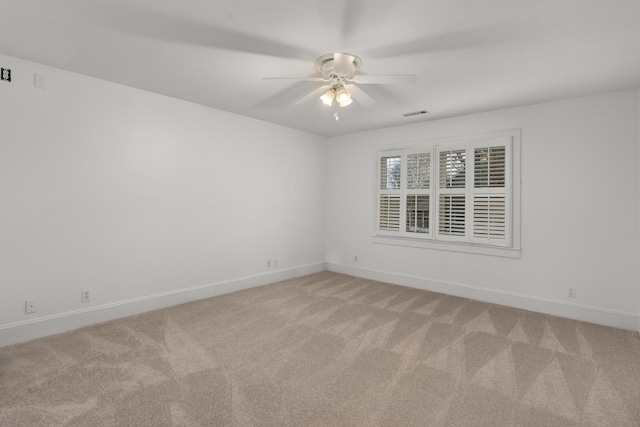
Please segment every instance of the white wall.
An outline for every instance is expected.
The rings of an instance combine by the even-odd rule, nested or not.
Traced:
[[[333,270],[628,328],[637,328],[640,298],[639,251],[640,176],[639,91],[634,90],[404,126],[333,138],[324,138],[138,90],[0,55],[0,64],[13,70],[13,83],[0,82],[0,346],[113,318],[324,269],[326,259]],[[513,128],[522,128],[522,258],[515,259],[372,244],[374,197],[374,147]],[[37,299],[37,313],[25,315],[23,301]],[[33,88],[34,72],[46,76],[45,90]],[[92,302],[80,303],[80,290],[91,289]],[[266,269],[265,259],[279,258],[279,268]],[[566,298],[567,286],[578,287],[577,299]],[[554,161],[551,151],[563,155]]]
[[[330,269],[373,278],[631,329],[637,329],[640,296],[638,264],[639,248],[639,186],[638,91],[631,90],[410,125],[328,139],[327,164],[326,258]],[[522,134],[522,183],[521,224],[522,250],[519,259],[373,244],[374,224],[375,147],[394,145],[400,147],[410,142],[502,130],[520,127]],[[577,286],[577,298],[567,298],[568,286]]]
[[[0,346],[101,320],[324,269],[323,212],[324,176],[324,138],[271,124],[1,55],[1,66],[12,69],[13,82],[0,84],[0,299]],[[23,303],[28,299],[37,299],[37,313],[26,316]],[[44,91],[33,87],[34,72],[46,76]],[[81,289],[91,289],[92,302],[80,303]],[[278,268],[265,268],[268,258],[278,258]]]

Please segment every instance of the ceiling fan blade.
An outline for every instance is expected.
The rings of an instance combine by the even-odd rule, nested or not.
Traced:
[[[345,76],[350,73],[348,72],[352,66],[353,56],[341,53],[335,53],[333,63],[333,74],[338,75]]]
[[[96,2],[90,5],[86,2],[79,2],[78,13],[93,22],[131,34],[153,39],[195,46],[201,46],[215,48],[223,50],[302,60],[313,56],[315,52],[288,43],[262,36],[257,36],[231,28],[227,28],[204,21],[165,12],[151,4],[154,2],[138,2],[138,6],[130,2]]]
[[[314,97],[319,98],[325,91],[331,87],[330,85],[325,85],[315,90],[307,95],[301,99],[295,102],[294,105],[299,105],[308,101],[314,98]]]
[[[322,82],[327,82],[330,81],[321,77],[307,77],[309,78],[301,77],[264,77],[263,80],[290,80],[301,81]]]
[[[351,84],[346,86],[347,90],[351,93],[353,99],[362,105],[366,107],[373,105],[376,101],[372,98],[356,85]]]
[[[388,75],[357,75],[353,77],[353,82],[360,84],[412,84],[417,82],[417,76],[412,74],[390,74]]]
[[[479,28],[454,31],[413,40],[404,40],[400,43],[386,46],[371,50],[366,52],[368,57],[377,58],[392,58],[404,56],[427,54],[437,52],[479,48],[503,44],[507,41],[512,39],[508,32],[508,27],[498,28]]]

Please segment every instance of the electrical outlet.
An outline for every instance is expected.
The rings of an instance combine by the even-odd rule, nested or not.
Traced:
[[[82,290],[81,297],[81,302],[87,302],[91,301],[91,297],[90,290]]]
[[[271,268],[271,261],[269,258],[266,262],[266,266],[267,268]]]
[[[11,69],[1,68],[0,69],[0,80],[3,81],[11,82]]]
[[[273,267],[276,268],[278,267],[278,259],[273,259]]]
[[[569,287],[568,290],[567,296],[572,298],[576,298],[576,288],[574,287]]]
[[[28,300],[26,301],[25,302],[25,314],[29,314],[37,312],[36,311],[36,300]]]
[[[357,263],[358,261],[358,257],[356,254],[354,257],[354,262]]]

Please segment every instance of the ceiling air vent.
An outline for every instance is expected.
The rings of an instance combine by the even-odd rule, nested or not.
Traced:
[[[410,117],[425,114],[429,113],[429,112],[425,110],[420,110],[422,111],[418,111],[406,113],[403,114],[404,117]]]

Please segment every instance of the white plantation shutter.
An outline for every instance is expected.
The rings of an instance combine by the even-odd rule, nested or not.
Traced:
[[[430,172],[431,166],[430,161],[431,153],[416,153],[407,155],[407,189],[430,189]]]
[[[441,194],[439,198],[439,226],[438,231],[441,236],[465,236],[466,224],[465,218],[466,214],[465,207],[465,195],[443,195]]]
[[[438,216],[437,239],[452,241],[466,241],[468,236],[467,229],[466,209],[467,203],[466,199],[467,185],[467,147],[461,143],[451,147],[437,147],[438,157],[438,197],[437,202]]]
[[[401,186],[402,172],[402,155],[393,153],[384,153],[379,156],[378,177],[378,191],[377,232],[384,234],[395,235],[399,235],[401,231],[402,215],[401,205],[402,199],[402,190]]]
[[[439,162],[440,188],[465,188],[466,164],[466,149],[457,149],[459,150],[441,151]]]
[[[462,142],[446,146],[439,146],[436,150],[438,157],[437,239],[451,241],[505,246],[509,245],[509,205],[510,201],[508,188],[510,144],[506,137],[495,140]]]
[[[485,187],[492,188],[498,187],[505,188],[505,164],[506,146],[495,146],[491,147],[475,148],[475,154],[474,184],[475,188],[481,188]]]
[[[392,195],[381,195],[379,203],[379,229],[385,231],[400,231],[400,196]]]
[[[512,149],[515,132],[506,131],[491,137],[461,139],[451,143],[439,145],[434,144],[416,148],[382,152],[378,152],[378,166],[376,226],[376,234],[414,239],[413,246],[417,239],[472,244],[495,247],[513,248],[512,223],[513,208],[512,181]]]
[[[476,195],[474,198],[474,237],[490,240],[504,240],[506,236],[506,201],[505,196]]]
[[[508,245],[509,233],[509,204],[508,171],[509,145],[501,141],[492,141],[495,145],[482,145],[474,147],[474,168],[473,217],[473,243]]]
[[[431,236],[430,225],[431,205],[431,152],[419,151],[421,152],[409,152],[406,156],[406,163],[405,214],[405,227],[404,232],[411,237],[427,238]]]

